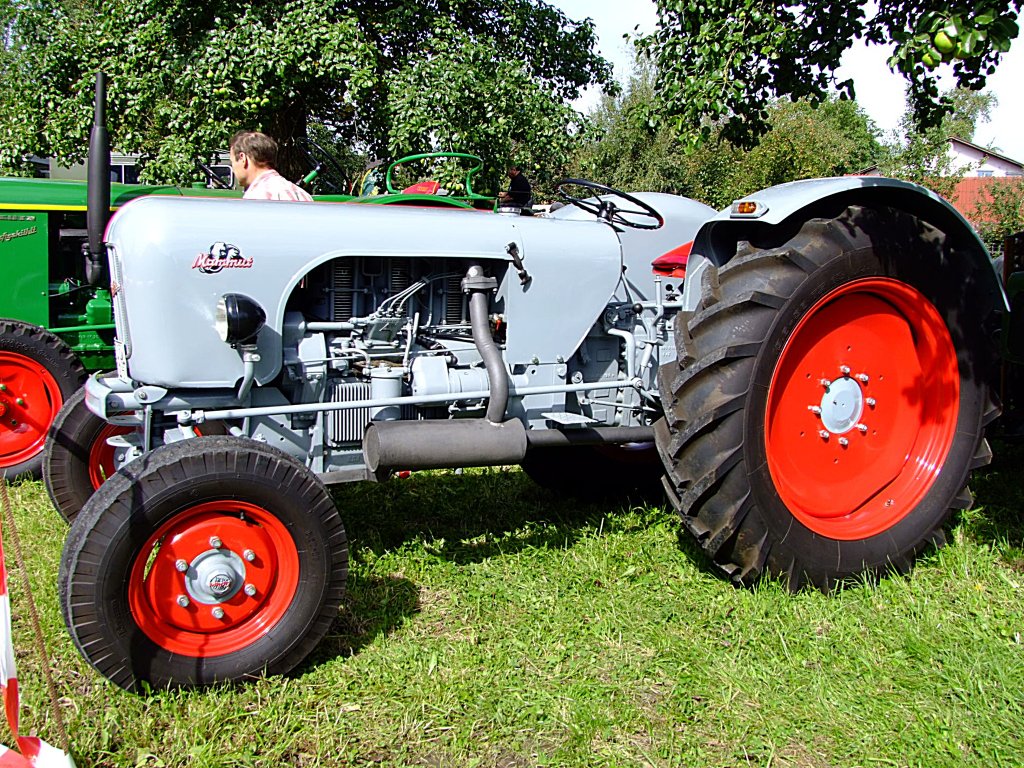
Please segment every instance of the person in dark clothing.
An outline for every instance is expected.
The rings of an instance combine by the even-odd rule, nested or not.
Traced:
[[[509,166],[508,173],[510,182],[508,191],[500,193],[499,201],[503,204],[521,207],[525,207],[530,204],[532,197],[532,189],[529,181],[517,165]]]

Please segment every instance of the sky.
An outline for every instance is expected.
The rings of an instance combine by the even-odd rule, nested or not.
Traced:
[[[573,20],[593,19],[598,34],[600,52],[615,65],[615,77],[623,82],[629,75],[632,47],[621,37],[626,33],[633,34],[638,24],[640,33],[652,32],[656,26],[657,16],[653,0],[549,0]],[[989,77],[987,88],[999,101],[989,122],[980,124],[975,135],[975,143],[993,147],[1010,158],[1024,162],[1024,58],[1024,33],[1004,57],[996,73]],[[891,72],[885,64],[889,51],[879,47],[857,44],[844,55],[842,68],[837,72],[838,79],[853,78],[858,102],[888,138],[897,127],[904,108],[903,78]],[[598,103],[599,93],[593,89],[576,103],[575,108],[586,111]],[[953,86],[951,76],[942,87]]]

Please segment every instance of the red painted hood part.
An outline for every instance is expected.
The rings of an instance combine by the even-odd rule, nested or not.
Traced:
[[[693,244],[693,240],[676,247],[653,260],[652,265],[654,275],[679,278],[685,277],[687,263]]]

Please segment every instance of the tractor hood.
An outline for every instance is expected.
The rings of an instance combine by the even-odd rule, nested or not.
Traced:
[[[294,203],[277,201],[176,199],[149,197],[131,202],[112,218],[107,233],[119,349],[119,371],[139,383],[169,387],[233,387],[243,375],[240,352],[221,340],[214,326],[217,303],[227,293],[241,294],[261,305],[267,322],[258,338],[257,383],[267,383],[281,370],[284,315],[288,299],[311,270],[331,260],[352,257],[471,260],[487,263],[500,284],[498,300],[505,300],[506,311],[534,315],[534,304],[554,305],[571,299],[574,309],[563,322],[581,326],[559,336],[580,342],[621,279],[621,251],[615,233],[606,224],[512,217],[477,211],[335,203]],[[512,242],[536,277],[527,288],[506,277]],[[549,348],[553,334],[533,334],[540,337],[536,354],[540,357],[573,351]],[[518,344],[510,328],[509,348]]]

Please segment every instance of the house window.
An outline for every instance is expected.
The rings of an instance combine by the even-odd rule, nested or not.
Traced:
[[[978,177],[993,177],[993,170],[979,170],[977,173]]]

